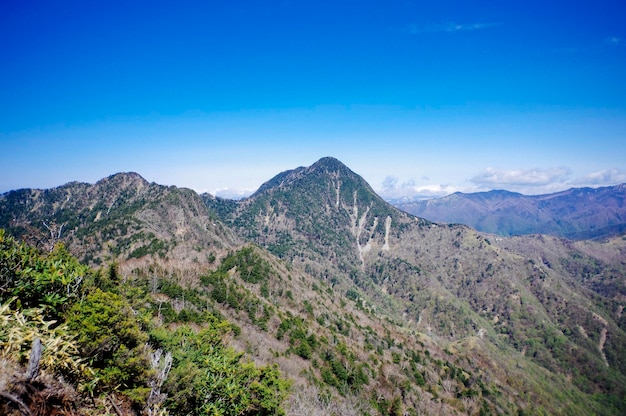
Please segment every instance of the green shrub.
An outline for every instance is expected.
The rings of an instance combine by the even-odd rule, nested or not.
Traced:
[[[64,310],[77,298],[83,280],[89,273],[88,267],[81,264],[73,257],[67,251],[62,245],[56,245],[51,253],[41,254],[37,250],[22,243],[17,243],[13,237],[5,235],[5,231],[0,229],[0,301],[6,301],[11,298],[17,298],[16,309],[44,308],[46,317],[52,319],[59,319]]]
[[[67,325],[78,334],[77,342],[82,356],[88,357],[103,388],[110,389],[116,389],[130,397],[136,402],[142,403],[147,399],[150,364],[144,346],[148,338],[146,333],[142,331],[127,301],[119,295],[96,289],[81,302],[76,304],[67,313]]]
[[[281,405],[288,392],[289,384],[286,380],[282,379],[276,366],[258,366],[244,360],[242,354],[224,345],[223,338],[232,330],[229,322],[212,319],[206,328],[197,332],[187,326],[182,326],[172,333],[164,330],[153,331],[152,338],[154,343],[171,352],[174,358],[174,365],[170,374],[164,385],[164,389],[168,396],[166,404],[172,414],[227,415],[284,415]]]

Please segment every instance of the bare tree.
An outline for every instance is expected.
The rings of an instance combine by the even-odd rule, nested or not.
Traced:
[[[48,224],[42,220],[42,224],[48,231],[50,235],[48,239],[47,244],[45,244],[50,252],[52,252],[57,242],[61,240],[62,235],[62,231],[65,224],[58,225],[55,221],[52,221]]]
[[[169,373],[173,360],[170,352],[163,354],[162,349],[158,349],[150,354],[150,361],[152,370],[156,373],[150,382],[151,391],[146,405],[147,415],[154,416],[160,414],[161,406],[166,398],[166,394],[161,393],[161,388]]]

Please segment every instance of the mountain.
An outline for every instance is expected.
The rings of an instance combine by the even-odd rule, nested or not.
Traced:
[[[203,251],[223,251],[241,242],[236,236],[211,216],[202,200],[195,192],[188,189],[163,186],[148,182],[136,173],[117,173],[92,184],[74,182],[48,190],[24,189],[7,192],[0,199],[0,225],[18,237],[22,237],[34,245],[50,251],[57,241],[63,241],[72,252],[85,262],[96,265],[115,259],[123,260],[142,257],[149,254],[168,260],[187,262],[197,260],[199,249]]]
[[[382,200],[363,179],[335,158],[324,158],[312,165],[283,172],[266,182],[252,196],[235,202],[179,188],[150,184],[135,174],[116,174],[93,185],[73,183],[49,190],[19,190],[0,195],[0,225],[15,235],[49,249],[50,242],[63,241],[77,256],[93,265],[116,263],[129,288],[125,290],[137,311],[146,309],[157,329],[174,330],[189,320],[202,327],[205,313],[221,315],[241,329],[229,342],[256,362],[276,365],[296,385],[285,405],[288,414],[572,414],[622,414],[626,406],[626,319],[623,313],[626,296],[626,239],[616,237],[603,242],[572,241],[541,235],[501,238],[483,234],[465,225],[436,223],[405,213]]]
[[[336,159],[327,156],[309,167],[302,167],[279,174],[262,185],[259,190],[249,197],[231,206],[230,210],[221,208],[223,201],[205,195],[206,204],[217,212],[225,213],[221,218],[226,224],[231,225],[238,234],[265,247],[274,254],[291,262],[298,261],[310,263],[311,267],[331,261],[342,272],[362,269],[365,265],[365,259],[387,249],[391,223],[398,227],[413,223],[427,225],[426,221],[420,220],[395,209],[378,196],[364,180]]]
[[[466,224],[480,231],[506,236],[533,234],[544,234],[571,239],[579,239],[602,238],[622,234],[626,231],[626,183],[616,186],[597,188],[574,188],[553,194],[529,196],[506,191],[495,191],[475,193],[457,193],[437,199],[418,201],[394,201],[394,205],[406,212],[440,222]]]
[[[498,348],[488,354],[499,355],[498,363],[506,362],[511,357],[530,356],[533,363],[559,374],[572,374],[570,368],[581,368],[579,360],[589,362],[585,367],[586,377],[594,378],[604,372],[604,360],[598,352],[598,344],[587,340],[600,337],[603,329],[595,325],[596,334],[583,341],[576,337],[580,327],[586,328],[597,316],[609,314],[606,330],[612,333],[611,355],[624,348],[624,333],[616,313],[624,293],[624,251],[618,251],[600,261],[596,257],[604,248],[597,248],[595,256],[582,254],[570,243],[556,239],[525,237],[518,241],[514,251],[511,241],[484,236],[465,226],[436,224],[404,213],[381,200],[361,178],[335,159],[325,158],[311,166],[281,173],[266,183],[251,197],[230,206],[229,210],[219,209],[220,201],[212,199],[207,203],[225,214],[221,219],[242,235],[291,263],[301,265],[307,273],[347,293],[356,289],[359,295],[385,313],[431,340],[446,340],[454,346],[472,344],[478,333]],[[593,283],[583,277],[591,264],[599,266],[594,272],[603,277]],[[522,254],[522,248],[535,247],[535,251]],[[541,250],[555,254],[549,261]],[[600,294],[607,304],[597,305]],[[607,344],[603,343],[602,350],[605,355]]]

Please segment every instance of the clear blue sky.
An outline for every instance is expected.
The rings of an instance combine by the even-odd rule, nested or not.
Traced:
[[[75,180],[91,182],[120,171],[136,171],[150,181],[226,195],[253,190],[280,171],[311,164],[323,156],[337,157],[386,196],[411,195],[438,196],[457,191],[507,189],[532,194],[550,192],[574,186],[601,186],[626,182],[626,8],[623,1],[297,1],[40,1],[4,0],[0,2],[0,192],[24,187],[47,188]]]

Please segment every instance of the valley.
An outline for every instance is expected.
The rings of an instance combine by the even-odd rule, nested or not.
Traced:
[[[137,369],[124,383],[103,382],[93,390],[103,406],[114,402],[136,414],[211,414],[202,400],[216,402],[230,396],[223,387],[262,386],[269,400],[248,399],[247,414],[373,415],[426,414],[622,414],[626,408],[626,334],[626,236],[615,231],[599,240],[569,239],[544,234],[505,236],[480,232],[468,226],[410,214],[385,202],[361,177],[339,161],[328,156],[309,166],[278,173],[248,198],[234,201],[171,186],[149,183],[136,173],[119,173],[92,184],[74,182],[47,190],[18,189],[0,196],[0,228],[4,229],[2,305],[22,314],[28,305],[17,306],[21,287],[7,270],[18,270],[23,279],[31,276],[28,268],[11,260],[17,244],[25,243],[40,250],[38,256],[60,256],[60,245],[92,272],[76,286],[76,299],[68,295],[68,311],[58,303],[59,319],[72,323],[81,306],[109,296],[135,312],[124,317],[138,327],[136,335],[136,358],[159,350],[175,357],[161,379]],[[185,374],[223,374],[216,363],[208,368],[180,345],[203,335],[215,348],[204,351],[201,341],[196,347],[209,357],[216,351],[242,369],[230,379],[185,378]],[[127,362],[118,357],[93,368],[103,381],[110,368],[128,368]],[[94,407],[76,396],[80,415],[95,411]],[[82,349],[82,359],[107,348],[102,344]],[[0,347],[9,361],[10,341],[0,333]],[[185,382],[203,386],[197,390],[183,388]],[[5,400],[4,409],[16,409],[15,402]],[[15,373],[24,362],[14,358]],[[588,235],[577,225],[576,235]]]

